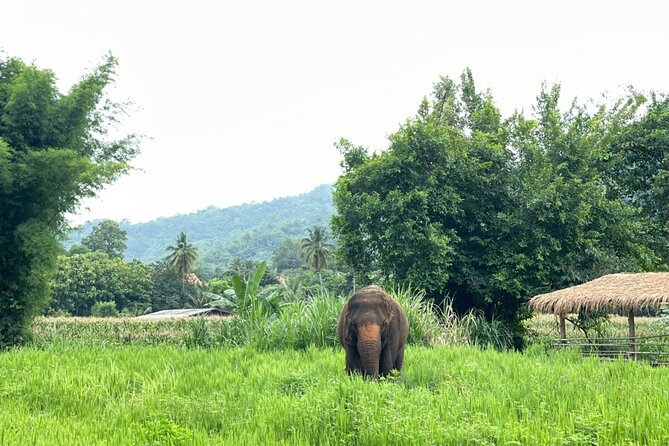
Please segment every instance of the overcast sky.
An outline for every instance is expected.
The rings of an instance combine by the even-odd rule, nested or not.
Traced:
[[[565,97],[596,98],[605,90],[617,92],[626,85],[669,92],[669,8],[663,1],[522,1],[398,2],[340,1],[334,2],[246,1],[242,2],[184,1],[0,0],[0,51],[54,71],[64,92],[110,50],[121,61],[113,97],[133,100],[139,108],[120,129],[147,135],[135,164],[138,169],[88,201],[72,219],[76,223],[95,218],[125,219],[138,222],[215,206],[223,207],[306,192],[321,184],[334,182],[339,174],[339,156],[332,143],[342,136],[376,151],[387,148],[387,136],[416,111],[422,97],[428,95],[441,74],[457,78],[465,67],[471,67],[479,89],[489,89],[505,115],[517,108],[529,111],[543,81],[561,83]]]

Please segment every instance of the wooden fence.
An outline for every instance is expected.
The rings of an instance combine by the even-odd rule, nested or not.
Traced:
[[[669,335],[657,335],[653,336],[644,336],[629,338],[580,338],[558,339],[554,341],[555,345],[560,348],[578,348],[586,356],[595,356],[605,360],[622,359],[646,361],[655,366],[665,365],[669,365]]]

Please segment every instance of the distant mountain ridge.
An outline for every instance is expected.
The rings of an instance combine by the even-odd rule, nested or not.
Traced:
[[[173,245],[179,233],[183,231],[187,234],[189,242],[198,247],[201,263],[221,266],[227,264],[236,257],[244,259],[269,260],[275,248],[287,238],[301,238],[307,236],[307,229],[317,225],[328,227],[334,211],[332,199],[332,186],[326,184],[318,187],[310,192],[295,196],[279,198],[267,202],[246,204],[225,208],[210,207],[193,213],[160,218],[156,220],[144,223],[132,224],[126,221],[119,222],[120,227],[128,233],[127,250],[125,254],[126,259],[136,259],[147,262],[151,262],[165,258],[167,246]],[[71,234],[69,244],[78,242],[89,233],[96,221],[86,223],[81,230]]]

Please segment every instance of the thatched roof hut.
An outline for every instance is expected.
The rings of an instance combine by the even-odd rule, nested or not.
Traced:
[[[552,313],[562,316],[582,310],[586,312],[604,311],[613,312],[626,312],[647,308],[657,308],[662,304],[669,303],[669,272],[661,272],[657,273],[622,273],[606,275],[586,283],[533,297],[529,302],[529,308],[546,313]]]
[[[602,311],[627,313],[629,325],[630,352],[636,357],[634,312],[639,309],[652,308],[657,308],[662,304],[669,304],[669,272],[657,273],[622,273],[606,275],[586,283],[533,297],[529,302],[529,308],[546,313],[553,313],[559,317],[561,339],[566,340],[565,315],[582,311],[589,312]]]

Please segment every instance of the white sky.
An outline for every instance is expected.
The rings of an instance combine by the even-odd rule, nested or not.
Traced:
[[[471,67],[479,90],[490,88],[505,115],[517,108],[529,109],[543,82],[562,82],[564,97],[596,98],[606,90],[617,92],[625,86],[669,92],[669,3],[644,1],[429,1],[400,2],[341,1],[333,2],[247,1],[241,2],[185,1],[0,0],[0,50],[56,72],[64,92],[109,51],[121,60],[113,97],[132,100],[140,107],[121,129],[149,135],[134,166],[140,168],[106,189],[71,218],[76,224],[92,218],[128,219],[133,223],[214,206],[222,207],[307,192],[319,184],[334,182],[339,174],[339,156],[332,143],[341,136],[376,151],[387,147],[386,137],[416,111],[422,97],[429,94],[440,74],[458,78],[464,68]]]

